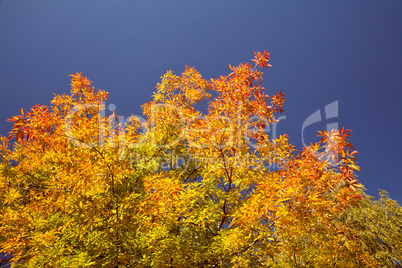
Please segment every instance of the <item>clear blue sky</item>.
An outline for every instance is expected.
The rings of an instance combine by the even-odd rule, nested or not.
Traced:
[[[273,67],[264,73],[264,83],[268,93],[281,90],[286,93],[285,119],[278,124],[278,133],[288,133],[292,142],[299,150],[302,145],[302,124],[316,110],[321,110],[323,120],[307,127],[305,133],[305,142],[317,141],[316,131],[325,129],[328,123],[335,123],[353,130],[352,142],[360,153],[358,157],[362,170],[359,179],[366,187],[369,194],[378,196],[378,188],[387,190],[393,199],[402,200],[402,119],[402,0],[365,0],[253,1],[186,1],[58,0],[0,0],[0,133],[5,135],[12,126],[4,120],[18,113],[20,108],[27,110],[36,103],[48,105],[54,93],[69,93],[69,74],[81,72],[93,81],[95,87],[107,90],[110,94],[109,104],[116,104],[118,115],[141,115],[140,105],[150,100],[156,84],[169,68],[179,75],[187,64],[193,66],[207,79],[229,74],[228,63],[233,65],[250,60],[254,51],[269,50]],[[325,120],[324,107],[338,100],[338,116]]]

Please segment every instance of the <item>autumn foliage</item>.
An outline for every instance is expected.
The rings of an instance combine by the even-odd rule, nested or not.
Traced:
[[[359,170],[353,146],[349,142],[350,131],[345,129],[320,132],[321,140],[297,152],[286,135],[273,139],[265,131],[267,126],[276,122],[276,116],[282,112],[285,100],[283,92],[268,94],[262,86],[262,68],[269,67],[269,53],[255,53],[254,65],[247,63],[229,67],[231,74],[207,81],[192,67],[187,67],[179,77],[169,70],[157,85],[152,101],[143,105],[144,119],[134,115],[127,121],[114,114],[106,117],[104,104],[108,96],[107,92],[95,89],[87,78],[78,73],[72,75],[70,95],[55,95],[49,107],[36,105],[28,112],[9,118],[14,124],[9,137],[0,137],[0,243],[2,252],[11,253],[14,267],[287,267],[378,267],[399,254],[377,259],[366,247],[356,220],[350,215],[364,200],[355,172]],[[208,102],[208,111],[203,113],[195,108],[196,104],[203,101]]]

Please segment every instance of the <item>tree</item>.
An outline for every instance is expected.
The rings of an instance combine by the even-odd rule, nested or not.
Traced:
[[[363,199],[354,171],[359,169],[353,147],[348,140],[350,130],[343,129],[320,133],[322,140],[298,151],[289,143],[287,134],[272,140],[265,130],[268,125],[277,122],[276,115],[281,112],[285,101],[283,92],[267,95],[262,85],[262,68],[269,67],[269,53],[255,53],[254,65],[247,63],[234,67],[229,65],[230,75],[207,81],[192,67],[187,67],[180,77],[168,71],[157,86],[152,101],[143,106],[145,119],[133,116],[127,121],[114,114],[106,118],[104,105],[108,92],[95,89],[87,78],[78,73],[72,75],[70,95],[55,95],[50,107],[36,105],[28,112],[8,119],[14,124],[9,137],[1,137],[0,200],[0,241],[3,252],[12,253],[14,267],[38,267],[46,265],[56,267],[116,267],[120,266],[143,267],[374,267],[382,260],[373,257],[358,235],[358,228],[348,220],[341,220],[344,215]],[[196,109],[196,104],[208,100],[208,112],[204,114]]]
[[[348,229],[353,230],[357,236],[364,250],[368,252],[382,267],[402,267],[402,207],[395,201],[391,199],[386,191],[380,189],[379,194],[380,198],[376,201],[371,195],[363,194],[365,198],[358,202],[357,206],[352,206],[342,214],[340,220],[346,224],[349,228]]]

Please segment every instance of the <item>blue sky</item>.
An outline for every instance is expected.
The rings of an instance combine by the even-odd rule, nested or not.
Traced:
[[[71,0],[67,1],[41,0],[0,0],[0,134],[6,135],[12,125],[4,120],[18,113],[20,108],[27,110],[36,103],[48,105],[54,93],[69,93],[69,74],[81,72],[91,80],[96,88],[104,89],[111,94],[108,103],[117,106],[116,112],[122,116],[141,115],[140,105],[150,100],[156,84],[167,70],[172,69],[177,75],[183,71],[186,64],[193,66],[207,79],[229,74],[228,64],[236,65],[250,60],[254,51],[266,50],[271,53],[272,68],[264,72],[264,84],[268,93],[281,90],[286,94],[285,118],[277,125],[278,134],[287,133],[298,150],[302,147],[302,126],[306,119],[319,109],[322,120],[306,127],[304,133],[305,143],[318,141],[315,131],[325,129],[331,122],[353,130],[352,142],[359,153],[358,158],[362,171],[358,178],[366,187],[369,194],[378,196],[378,188],[387,190],[393,199],[402,200],[402,143],[400,138],[402,134],[402,1],[398,0],[278,1],[263,0],[257,1],[185,1]],[[338,101],[336,117],[325,119],[325,106]]]

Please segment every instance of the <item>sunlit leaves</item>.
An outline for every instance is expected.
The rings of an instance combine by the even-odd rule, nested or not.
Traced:
[[[152,101],[142,105],[145,118],[133,116],[123,123],[116,114],[106,115],[104,103],[109,93],[94,88],[89,80],[78,73],[72,75],[70,95],[55,95],[50,107],[35,105],[28,111],[8,119],[14,123],[9,137],[0,137],[0,239],[2,250],[13,254],[15,266],[94,267],[374,267],[391,258],[372,258],[368,240],[361,232],[355,210],[361,204],[370,205],[362,193],[355,172],[360,170],[354,149],[348,140],[350,131],[345,129],[320,132],[321,141],[297,151],[286,134],[272,139],[265,130],[276,121],[278,113],[282,113],[285,101],[283,92],[267,94],[262,84],[262,68],[269,67],[269,52],[255,52],[254,65],[247,63],[229,67],[231,74],[207,81],[192,67],[187,66],[181,76],[168,71],[157,85]],[[207,112],[196,110],[197,102],[207,102]],[[390,233],[381,240],[390,244]],[[399,250],[399,244],[391,246]],[[377,212],[382,217],[387,214]]]
[[[255,59],[252,59],[252,61],[254,61],[259,68],[268,67],[272,67],[272,66],[267,64],[269,61],[270,56],[269,58],[270,53],[266,53],[268,52],[264,50],[263,54],[260,53],[262,52],[254,52]]]

